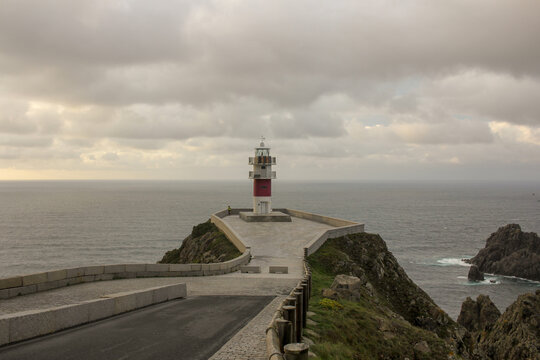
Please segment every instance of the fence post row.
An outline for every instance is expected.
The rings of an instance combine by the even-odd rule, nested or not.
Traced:
[[[311,296],[312,286],[312,278],[311,269],[304,258],[304,277],[283,302],[279,310],[281,318],[274,318],[272,327],[275,332],[276,336],[274,340],[279,347],[280,354],[278,351],[278,347],[274,347],[274,352],[269,356],[269,360],[275,359],[275,357],[281,355],[284,360],[308,360],[309,345],[302,343],[302,332],[307,323],[307,312],[309,308],[309,300]],[[305,258],[307,256],[307,247],[304,251]]]

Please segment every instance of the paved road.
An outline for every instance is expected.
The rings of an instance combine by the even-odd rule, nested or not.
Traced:
[[[213,354],[252,318],[264,308],[273,298],[272,296],[198,296],[153,306],[101,321],[37,339],[24,342],[0,349],[0,360],[22,360],[29,359],[36,360],[51,359],[60,360],[77,359],[84,360],[133,359],[137,360],[148,359],[207,359]]]

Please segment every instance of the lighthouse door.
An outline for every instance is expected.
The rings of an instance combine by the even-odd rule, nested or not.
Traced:
[[[260,213],[263,214],[267,214],[269,211],[269,203],[266,201],[261,201],[260,204]]]

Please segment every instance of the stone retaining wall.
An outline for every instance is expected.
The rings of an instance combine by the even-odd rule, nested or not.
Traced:
[[[76,304],[57,307],[41,310],[33,310],[0,316],[0,346],[52,333],[79,325],[95,321],[151,305],[179,298],[185,298],[187,294],[186,284],[182,283],[129,292],[125,292],[108,295],[98,299],[86,301]]]
[[[5,299],[17,296],[83,283],[96,281],[146,277],[175,277],[219,275],[236,271],[242,266],[249,263],[251,257],[249,248],[246,248],[242,255],[234,259],[225,262],[206,264],[124,264],[80,267],[46,272],[0,279],[0,299]]]
[[[290,215],[296,217],[333,226],[338,227],[353,225],[357,225],[358,223],[352,221],[336,218],[321,215],[307,212],[299,210],[289,209],[273,209],[276,211],[280,211]]]
[[[247,248],[245,244],[241,241],[240,236],[232,229],[228,225],[227,227],[226,223],[221,219],[229,215],[228,210],[226,209],[221,211],[220,211],[211,215],[211,222],[215,224],[226,236],[240,252],[245,252]],[[238,215],[240,211],[245,211],[250,209],[231,209],[231,215]]]
[[[304,256],[306,257],[314,253],[325,243],[327,239],[331,238],[335,238],[356,233],[364,232],[364,224],[355,223],[355,225],[343,226],[338,228],[326,230],[321,234],[315,237],[304,249]]]

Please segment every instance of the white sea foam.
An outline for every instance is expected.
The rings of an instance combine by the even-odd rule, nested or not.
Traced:
[[[481,281],[467,281],[463,284],[466,285],[470,286],[481,285],[496,285],[501,284],[501,280],[496,277],[486,277],[485,280]],[[464,278],[466,279],[466,277],[463,277]],[[463,278],[462,277],[458,277],[461,278]]]
[[[536,281],[528,279],[512,276],[484,273],[485,280],[481,281],[468,281],[468,276],[457,276],[458,280],[459,279],[467,280],[462,284],[467,285],[495,285],[503,283],[507,284],[511,283],[522,284],[528,284],[540,286],[540,281]]]
[[[540,286],[540,281],[537,281],[529,279],[519,277],[515,276],[504,275],[495,275],[498,276],[499,276],[503,278],[509,279],[516,282],[536,284],[539,284]],[[494,275],[496,274],[489,274],[492,275],[496,276]]]
[[[445,258],[437,260],[437,265],[442,266],[461,266],[470,267],[470,264],[469,264],[464,261],[463,262],[463,258]]]

